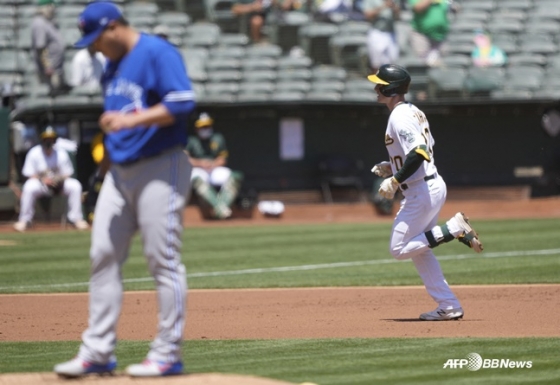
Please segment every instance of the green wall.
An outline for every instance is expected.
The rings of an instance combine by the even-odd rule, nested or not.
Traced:
[[[9,127],[10,123],[9,116],[9,109],[0,108],[0,186],[4,186],[9,183],[10,169],[10,151],[9,136],[10,138]]]
[[[319,189],[318,161],[326,154],[350,155],[364,163],[362,176],[365,186],[373,184],[373,176],[369,170],[375,163],[388,159],[383,139],[388,117],[388,110],[380,104],[285,104],[269,105],[264,104],[249,104],[199,105],[199,111],[207,111],[213,116],[216,130],[224,133],[230,152],[229,166],[245,174],[244,186],[264,191]],[[435,159],[439,171],[449,186],[485,186],[531,184],[542,194],[558,194],[560,184],[560,137],[551,137],[545,133],[540,124],[542,114],[549,108],[560,108],[559,102],[519,101],[507,103],[436,104],[432,103],[417,104],[427,115],[435,141]],[[302,118],[305,128],[305,157],[296,161],[282,161],[279,155],[279,121],[288,117]],[[68,108],[60,107],[52,111],[54,120],[63,122],[72,119],[96,121],[101,110],[99,105]],[[540,178],[519,178],[514,175],[515,167],[542,167],[546,173]],[[80,181],[84,182],[93,170],[85,150],[78,158]],[[32,121],[45,119],[45,110],[21,112],[17,119]]]

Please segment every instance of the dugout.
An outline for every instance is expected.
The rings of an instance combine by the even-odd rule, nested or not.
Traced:
[[[318,162],[326,155],[347,155],[361,161],[365,166],[360,176],[366,188],[373,183],[373,176],[369,171],[372,165],[387,158],[383,140],[388,114],[386,106],[369,103],[358,103],[297,101],[299,102],[199,103],[194,119],[201,110],[212,114],[215,128],[225,135],[230,153],[229,166],[244,173],[244,187],[254,189],[259,192],[279,192],[309,190],[320,190]],[[436,143],[434,149],[438,168],[450,188],[531,185],[532,196],[554,195],[560,193],[560,127],[544,129],[543,116],[553,110],[560,114],[560,102],[547,100],[514,101],[422,102],[415,103],[427,114]],[[90,150],[91,141],[99,129],[96,122],[101,110],[101,104],[57,103],[51,105],[37,105],[24,107],[12,113],[10,120],[22,122],[29,130],[40,129],[45,123],[68,127],[68,132],[78,141],[77,164],[77,177],[84,186],[95,167]],[[16,158],[16,169],[21,169],[23,157],[20,152]],[[5,174],[6,162],[5,157],[0,159]]]

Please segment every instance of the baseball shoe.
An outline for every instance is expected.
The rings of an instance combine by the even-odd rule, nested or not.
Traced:
[[[175,375],[179,375],[183,373],[183,365],[181,361],[179,361],[172,363],[163,362],[146,359],[140,364],[135,364],[131,365],[126,368],[126,373],[133,377],[154,377]]]
[[[73,225],[76,229],[81,230],[85,230],[89,229],[89,224],[84,220],[79,220],[75,222],[74,221]]]
[[[17,221],[13,226],[14,230],[18,231],[19,232],[25,232],[30,226],[31,225],[27,222],[23,221]]]
[[[86,361],[78,357],[71,360],[54,366],[54,372],[60,376],[70,378],[79,377],[90,374],[112,374],[117,365],[116,360],[112,360],[104,364],[99,364]]]
[[[456,238],[462,243],[471,248],[476,252],[479,253],[483,251],[483,246],[479,239],[477,232],[471,226],[467,216],[464,213],[460,212],[453,217],[457,223],[464,232]]]
[[[448,310],[438,308],[433,311],[428,312],[420,314],[420,320],[429,321],[438,321],[457,320],[463,318],[464,314],[463,309],[461,308],[450,309]]]

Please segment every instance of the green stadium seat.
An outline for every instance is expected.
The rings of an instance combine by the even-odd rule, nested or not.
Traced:
[[[271,96],[271,100],[275,102],[292,102],[301,101],[305,99],[305,95],[303,92],[291,91],[277,91]]]
[[[241,65],[244,71],[259,70],[275,70],[277,65],[277,60],[273,58],[266,57],[260,58],[262,57],[251,58],[253,57],[248,57],[241,61]]]
[[[346,80],[345,85],[345,92],[367,92],[374,93],[375,84],[371,82],[365,78],[352,78]]]
[[[278,59],[277,66],[278,70],[304,69],[310,68],[312,64],[312,60],[307,56],[299,57],[294,57],[286,56]]]
[[[472,65],[472,58],[466,55],[458,54],[456,55],[450,55],[444,56],[441,58],[443,67],[452,68],[467,68]]]
[[[530,100],[533,96],[532,92],[526,90],[508,89],[503,89],[499,90],[495,90],[490,92],[490,98],[496,100]]]
[[[237,46],[244,47],[249,44],[249,38],[247,35],[239,33],[223,33],[220,37],[218,44],[221,46],[230,47]]]
[[[206,71],[209,72],[213,71],[230,70],[240,70],[241,66],[241,62],[235,58],[216,58],[212,57],[212,58],[206,61]]]
[[[298,32],[301,27],[311,22],[311,16],[305,13],[296,11],[290,11],[286,12],[283,12],[281,17],[273,20],[267,20],[269,37],[271,42],[281,47],[286,54],[290,49],[298,44]]]
[[[512,66],[521,65],[534,65],[544,67],[548,61],[546,56],[541,54],[525,53],[522,52],[517,54],[513,54],[508,57],[508,64]]]
[[[295,92],[306,93],[310,90],[311,86],[309,82],[303,81],[285,81],[277,83],[276,88],[276,92]]]
[[[429,88],[429,92],[428,93],[431,98],[459,98],[463,97],[463,87],[467,72],[464,68],[432,68],[428,70]]]
[[[485,68],[471,67],[464,81],[463,87],[466,93],[471,97],[488,97],[492,91],[502,89],[505,77],[505,71],[503,68],[493,67]]]
[[[346,80],[347,76],[347,71],[343,68],[327,65],[320,65],[312,68],[312,77],[314,81],[342,81]]]
[[[276,87],[274,82],[270,81],[268,82],[262,81],[260,82],[243,82],[239,84],[239,93],[250,93],[269,94],[275,91]]]
[[[371,23],[364,21],[348,21],[338,24],[339,30],[337,35],[360,35],[364,36],[368,34],[368,33],[371,28]]]
[[[276,70],[264,70],[251,70],[243,71],[242,76],[242,81],[247,82],[275,82],[278,76]]]
[[[329,43],[331,58],[331,62],[335,65],[351,70],[359,70],[360,66],[360,47],[367,47],[367,35],[347,35],[341,34],[331,37]]]
[[[171,31],[175,28],[182,28],[186,29],[186,27],[192,23],[191,17],[187,13],[174,11],[164,11],[166,12],[161,12],[157,14],[157,21],[156,19],[157,24],[166,25]]]
[[[327,91],[316,91],[312,90],[306,94],[305,99],[311,101],[333,101],[337,102],[341,100],[341,95],[339,92]]]
[[[311,87],[309,92],[327,92],[325,93],[333,92],[340,93],[345,90],[345,81],[335,81],[337,80],[329,81],[324,82],[322,78],[318,81],[310,82]]]
[[[321,23],[313,22],[315,23],[310,23],[300,28],[298,34],[298,39],[299,45],[316,64],[331,64],[331,59],[329,43],[331,37],[338,33],[338,27],[335,25],[327,23]]]
[[[352,90],[347,90],[341,94],[341,101],[356,102],[367,102],[369,103],[377,101],[377,95],[372,92]]]
[[[239,60],[245,57],[245,48],[242,46],[234,46],[218,45],[210,50],[209,53],[212,59],[221,59],[219,60],[235,59]]]
[[[307,81],[311,79],[312,72],[308,69],[299,69],[287,70],[277,70],[278,76],[278,81]]]
[[[232,83],[237,83],[242,79],[242,75],[241,71],[237,70],[218,70],[214,71],[207,71],[208,80],[213,82]]]
[[[254,57],[263,58],[265,57],[278,59],[282,54],[282,50],[280,46],[273,44],[255,44],[247,47],[246,53],[246,57]]]
[[[205,84],[205,95],[227,94],[231,94],[233,95],[238,93],[239,89],[239,83],[229,83],[213,82],[211,81]]]

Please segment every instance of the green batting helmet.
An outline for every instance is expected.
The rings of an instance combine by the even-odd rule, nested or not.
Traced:
[[[411,79],[410,75],[406,70],[406,69],[400,66],[392,64],[388,64],[380,67],[376,74],[368,76],[368,80],[381,86],[379,90],[381,94],[387,97],[391,97],[400,94],[407,94]]]

